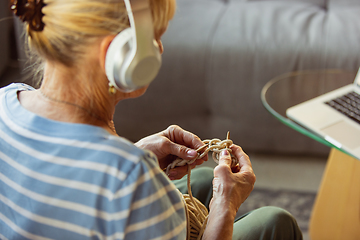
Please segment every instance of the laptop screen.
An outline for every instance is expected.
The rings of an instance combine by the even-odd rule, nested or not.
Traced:
[[[360,67],[359,69],[356,76],[354,81],[358,88],[359,86],[360,88]]]

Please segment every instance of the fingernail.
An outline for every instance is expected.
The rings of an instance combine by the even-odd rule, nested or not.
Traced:
[[[228,150],[224,149],[221,153],[221,156],[229,155],[229,154]]]
[[[191,158],[195,158],[197,155],[197,151],[193,150],[194,149],[189,149],[187,152],[188,157]]]

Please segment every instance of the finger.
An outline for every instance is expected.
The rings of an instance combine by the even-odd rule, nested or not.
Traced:
[[[183,144],[191,148],[196,149],[197,149],[205,145],[201,140],[199,137],[192,133],[188,131],[184,131],[183,129],[182,134],[182,136]]]
[[[225,165],[229,167],[231,166],[232,161],[231,156],[228,150],[225,149],[221,151],[219,158],[219,165]]]
[[[188,174],[188,165],[186,164],[183,166],[178,166],[170,170],[169,169],[168,177],[172,180],[180,179],[187,174]],[[198,159],[191,164],[190,163],[190,168],[193,169],[198,165],[200,165],[205,161]]]
[[[204,159],[197,159],[195,162],[190,165],[192,168],[196,167],[198,165],[202,165],[200,164],[204,163]]]
[[[175,180],[180,179],[187,174],[187,165],[183,166],[176,167],[174,168],[169,171],[168,176],[170,180]]]
[[[236,173],[240,172],[240,168],[239,164],[234,165],[236,166],[231,167],[231,171],[234,173]]]
[[[248,156],[242,149],[242,148],[236,145],[233,145],[229,148],[231,149],[234,156],[238,159],[240,167],[247,165],[251,166],[250,158]]]
[[[199,137],[192,133],[181,128],[181,127],[174,125],[172,125],[165,130],[164,133],[170,140],[176,143],[187,146],[188,147],[194,149],[196,149],[204,145],[204,144],[200,139]]]
[[[172,125],[162,132],[163,136],[167,137],[169,140],[181,145],[188,147],[188,148],[196,150],[205,145],[198,136],[197,136],[190,132],[184,130],[178,126],[174,125]],[[202,160],[207,161],[208,159],[208,155],[206,154],[202,159]],[[184,158],[187,159],[191,159],[192,161],[191,156],[188,158]]]
[[[174,155],[182,159],[188,160],[192,160],[196,158],[198,155],[196,150],[192,149],[182,145],[171,142],[169,142],[169,153],[172,155]]]
[[[229,148],[231,148],[232,152],[237,159],[238,159],[239,163],[239,172],[253,172],[253,170],[252,165],[250,159],[246,153],[242,150],[242,148],[236,145],[233,145]]]

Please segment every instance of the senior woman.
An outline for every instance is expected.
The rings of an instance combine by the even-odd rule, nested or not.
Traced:
[[[196,149],[204,144],[197,136],[174,125],[161,132],[145,138],[134,144],[117,135],[112,121],[116,104],[123,99],[139,97],[146,91],[147,86],[132,91],[110,90],[105,68],[106,54],[110,44],[118,33],[129,27],[128,14],[122,0],[12,0],[12,11],[25,22],[30,49],[39,59],[42,72],[40,89],[36,89],[24,84],[16,83],[0,89],[0,239],[186,239],[186,217],[183,202],[172,180],[183,178],[186,173],[186,167],[178,167],[171,170],[168,176],[162,171],[176,156],[188,160],[196,159],[197,155]],[[231,150],[239,160],[240,171],[233,173],[230,168],[231,158],[227,149],[221,153],[219,166],[215,168],[213,184],[205,184],[205,197],[198,196],[210,209],[208,224],[202,239],[301,239],[301,234],[294,219],[285,211],[275,208],[264,208],[251,212],[233,224],[237,210],[253,189],[255,178],[249,158],[239,146],[232,145]],[[163,51],[160,39],[175,11],[175,0],[150,0],[154,36],[161,52]],[[195,185],[212,181],[212,170],[201,169],[194,171]],[[202,164],[205,158],[196,160],[191,167]],[[180,189],[184,184],[183,179],[175,183]]]

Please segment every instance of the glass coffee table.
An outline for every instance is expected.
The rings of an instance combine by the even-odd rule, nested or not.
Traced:
[[[301,71],[284,74],[269,81],[263,88],[261,95],[262,102],[266,109],[277,119],[286,125],[307,136],[331,148],[328,160],[313,209],[309,227],[309,233],[312,240],[323,239],[360,239],[360,161],[342,149],[330,143],[320,136],[299,125],[286,117],[286,109],[297,104],[313,98],[335,89],[353,82],[357,72],[341,70],[312,70],[310,71]]]

